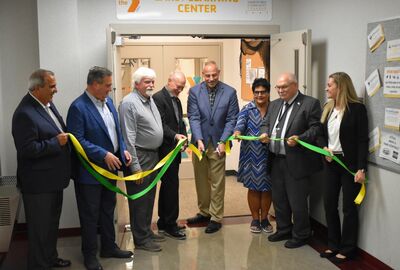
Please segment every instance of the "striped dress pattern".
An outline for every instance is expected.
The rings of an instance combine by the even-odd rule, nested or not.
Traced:
[[[245,141],[241,141],[239,161],[238,178],[238,182],[241,182],[247,188],[251,190],[263,192],[271,190],[271,184],[269,172],[267,171],[268,145],[264,144],[259,141]],[[254,102],[254,100],[243,107],[239,114],[236,126],[234,130],[236,131],[240,131],[242,135],[255,136],[260,136],[260,126],[263,119],[262,119],[261,115]]]

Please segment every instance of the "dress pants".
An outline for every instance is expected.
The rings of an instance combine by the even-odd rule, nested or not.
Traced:
[[[337,163],[335,161],[330,163],[326,163],[325,170],[324,188],[323,192],[324,196],[324,202],[328,231],[328,246],[331,250],[340,252],[343,255],[348,256],[354,255],[357,246],[358,228],[358,213],[357,206],[354,201],[362,185],[358,183],[354,183],[354,177]],[[338,202],[340,191],[342,188],[343,196],[343,218],[342,231],[338,210]]]
[[[152,216],[156,191],[156,187],[153,187],[150,191],[143,196],[135,200],[128,200],[131,229],[135,245],[143,245],[152,240],[153,233],[151,227]],[[148,151],[136,148],[137,155],[142,171],[145,171],[153,168],[158,162],[158,151]],[[137,181],[127,181],[125,182],[128,194],[131,195],[140,192],[150,185],[150,184],[154,179],[157,173],[154,173],[142,179],[145,181],[141,184],[134,183]]]
[[[101,237],[101,249],[107,251],[111,251],[117,248],[115,241],[114,212],[116,204],[116,193],[107,189],[107,188],[100,184],[82,184],[75,181],[75,190],[82,233],[82,252],[85,258],[95,257],[98,249],[97,234],[97,228],[99,225]],[[110,181],[114,186],[116,181]]]
[[[63,197],[63,190],[55,192],[34,194],[24,193],[22,195],[24,205],[25,213],[28,230],[28,270],[51,269],[58,256],[57,249],[56,250],[58,232],[60,215],[61,214]]]
[[[175,159],[170,165],[170,166],[162,178],[159,192],[158,205],[158,211],[159,219],[157,223],[158,228],[164,228],[168,230],[173,230],[177,225],[177,221],[179,214],[179,165],[179,160]]]
[[[274,205],[277,227],[277,232],[285,234],[292,234],[292,239],[303,240],[308,239],[311,235],[308,206],[309,184],[309,179],[308,177],[296,179],[292,176],[287,164],[286,158],[275,156],[272,162],[272,170],[271,174],[272,186],[272,200]]]
[[[210,142],[207,148],[205,155],[201,161],[194,154],[192,157],[195,179],[198,203],[198,207],[202,216],[211,217],[211,220],[218,222],[222,221],[224,213],[225,178],[225,156],[219,157],[215,150],[216,150]]]

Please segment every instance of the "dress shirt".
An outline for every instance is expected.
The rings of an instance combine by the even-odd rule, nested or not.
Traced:
[[[59,121],[50,107],[50,103],[48,103],[45,105],[40,102],[29,90],[29,93],[43,108],[49,115],[52,119],[56,125],[60,132],[64,132],[61,125]]]
[[[342,121],[343,113],[335,108],[334,108],[330,114],[329,117],[327,125],[328,131],[328,148],[335,152],[342,152],[342,149],[339,136],[341,121]]]
[[[132,163],[130,167],[133,173],[141,169],[136,152],[136,148],[147,150],[157,150],[161,145],[163,141],[163,129],[161,117],[155,103],[151,97],[147,98],[143,96],[135,89],[131,93],[124,97],[119,109],[120,109],[121,127],[128,150],[131,154],[132,158]]]
[[[116,124],[114,120],[114,118],[111,112],[106,104],[107,98],[103,101],[97,99],[87,91],[86,92],[86,93],[97,109],[101,116],[104,122],[113,145],[114,151],[115,154],[118,150],[119,146],[118,142],[118,138],[116,128]]]
[[[295,96],[286,103],[288,103],[287,110],[289,111],[285,112],[284,110],[286,106],[282,105],[285,104],[283,102],[282,104],[281,110],[275,122],[274,127],[272,131],[271,137],[275,137],[277,133],[277,132],[276,128],[280,121],[284,121],[284,122],[281,133],[281,138],[285,138],[288,121],[289,121],[291,113],[293,109],[293,104],[298,95],[298,91]],[[271,153],[272,152],[274,152],[275,146],[276,143],[280,143],[279,152],[274,154],[279,154],[284,155],[286,154],[284,144],[285,140],[282,140],[278,142],[274,141],[271,141],[270,146]],[[283,119],[278,119],[280,118],[281,115]]]

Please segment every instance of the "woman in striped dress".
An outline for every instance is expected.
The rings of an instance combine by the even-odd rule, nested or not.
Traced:
[[[271,203],[271,185],[269,173],[267,166],[268,152],[268,145],[262,143],[258,140],[254,141],[242,141],[240,151],[238,177],[238,181],[243,183],[244,187],[248,188],[248,202],[252,217],[252,221],[250,227],[250,231],[254,233],[266,232],[271,233],[273,229],[268,219],[268,213]],[[253,101],[243,107],[239,114],[237,123],[234,131],[234,135],[239,135],[260,136],[260,126],[267,113],[269,103],[270,91],[270,84],[265,78],[259,78],[254,80],[252,87],[254,97]]]

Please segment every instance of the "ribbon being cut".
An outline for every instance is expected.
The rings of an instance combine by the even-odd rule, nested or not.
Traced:
[[[181,140],[177,143],[176,147],[161,160],[156,165],[152,170],[150,170],[134,174],[124,177],[120,177],[98,166],[90,161],[81,145],[74,135],[69,133],[70,139],[77,153],[78,158],[87,171],[98,181],[107,188],[128,198],[133,200],[141,197],[154,187],[164,174],[174,159],[180,152],[187,140]],[[125,193],[117,187],[111,184],[107,179],[125,181],[136,181],[160,169],[161,169],[150,185],[140,192],[135,194],[129,195]],[[335,156],[332,156],[328,151],[300,140],[298,140],[298,143],[307,149],[331,158],[349,172],[353,175],[356,173],[350,171],[346,165],[341,160]],[[236,139],[243,140],[259,140],[259,137],[253,136],[235,136],[231,135],[225,142],[229,142]],[[360,191],[354,201],[357,204],[361,204],[365,196],[366,190],[363,182]],[[193,144],[189,144],[189,147],[197,157],[201,160],[202,156],[201,152]],[[229,155],[231,151],[230,147],[230,143],[226,143],[226,153]],[[271,140],[278,141],[283,140],[282,138],[270,138]]]

